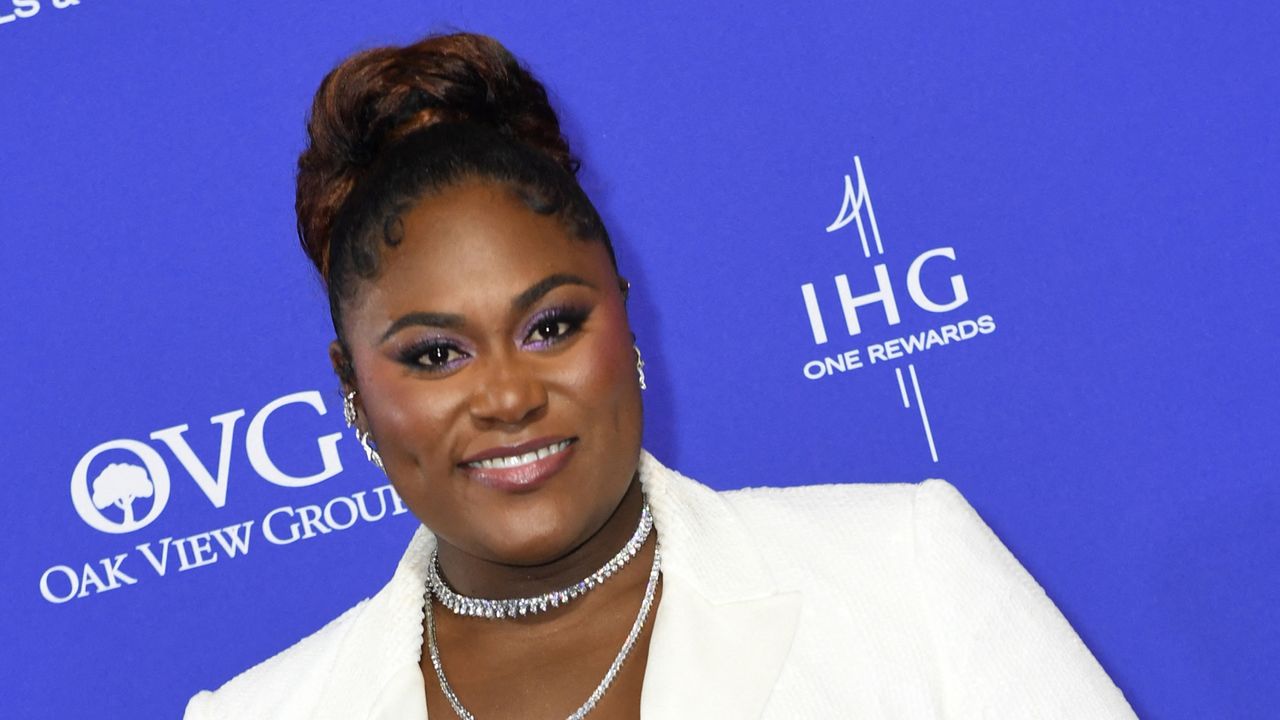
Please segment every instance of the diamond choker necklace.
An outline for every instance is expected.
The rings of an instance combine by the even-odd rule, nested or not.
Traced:
[[[509,618],[537,614],[562,605],[584,594],[614,574],[629,562],[640,550],[653,527],[653,519],[646,499],[642,506],[640,521],[632,537],[620,551],[596,572],[576,584],[564,589],[526,598],[498,599],[475,598],[462,595],[454,591],[441,576],[437,551],[433,551],[428,568],[428,588],[443,606],[456,614],[475,617],[496,618]]]

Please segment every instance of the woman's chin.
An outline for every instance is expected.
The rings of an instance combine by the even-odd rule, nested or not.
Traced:
[[[535,535],[525,536],[508,536],[495,543],[486,543],[484,556],[492,562],[519,567],[534,567],[547,565],[563,558],[575,549],[577,539],[558,534],[540,533]]]

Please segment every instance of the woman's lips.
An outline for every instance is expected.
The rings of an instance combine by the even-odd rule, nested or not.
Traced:
[[[537,488],[567,464],[577,447],[575,437],[518,455],[461,464],[461,468],[470,479],[492,488],[510,492],[525,492]],[[535,453],[542,456],[532,460]]]

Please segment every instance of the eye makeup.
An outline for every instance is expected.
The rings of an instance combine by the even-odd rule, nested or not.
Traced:
[[[525,326],[522,335],[525,346],[536,350],[549,348],[577,334],[591,313],[592,308],[584,305],[569,304],[552,307],[537,313]],[[536,334],[542,334],[541,339],[531,339]]]
[[[564,304],[551,307],[538,312],[524,324],[518,337],[522,348],[536,351],[547,350],[575,336],[581,329],[592,312],[593,307],[583,304]],[[467,345],[455,338],[445,335],[433,335],[413,341],[396,351],[395,356],[399,362],[415,370],[430,373],[445,373],[457,368],[474,354]]]
[[[471,354],[457,341],[447,336],[433,336],[417,340],[407,345],[396,353],[397,359],[402,363],[414,369],[430,373],[445,372],[457,366]]]

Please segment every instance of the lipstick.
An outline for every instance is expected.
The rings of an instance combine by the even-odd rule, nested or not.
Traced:
[[[544,437],[516,445],[491,448],[467,458],[458,466],[473,480],[492,488],[509,492],[526,492],[538,488],[569,462],[575,450],[577,438]]]

